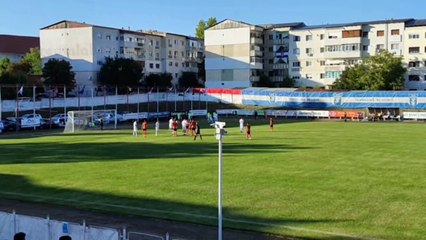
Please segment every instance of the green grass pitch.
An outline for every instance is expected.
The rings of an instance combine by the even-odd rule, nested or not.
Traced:
[[[228,135],[224,137],[223,196],[224,226],[299,237],[331,239],[351,238],[384,239],[421,239],[426,237],[426,125],[406,123],[312,122],[278,122],[271,133],[266,120],[257,120],[252,128],[253,140],[246,140],[237,127],[237,119],[228,119]],[[78,134],[59,134],[43,136],[29,135],[20,138],[0,137],[0,197],[44,202],[118,213],[138,215],[213,225],[217,224],[218,164],[218,145],[213,135],[214,130],[206,127],[202,128],[203,140],[193,141],[192,137],[172,137],[164,123],[158,138],[151,131],[145,140],[141,135],[133,138],[131,127],[126,130],[89,131]]]

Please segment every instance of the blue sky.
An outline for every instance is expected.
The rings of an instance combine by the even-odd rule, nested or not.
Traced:
[[[173,1],[169,0],[124,0],[120,1],[104,0],[0,0],[0,34],[39,36],[39,29],[62,20],[69,20],[117,28],[129,28],[133,30],[146,29],[154,29],[160,31],[177,33],[193,36],[199,19],[206,20],[210,17],[216,17],[218,21],[225,19],[232,19],[255,24],[298,22],[304,22],[308,25],[314,25],[330,23],[345,23],[359,21],[363,21],[408,18],[426,19],[426,0],[420,0],[352,0],[301,0],[297,1],[283,0],[216,0],[212,1],[192,0]]]

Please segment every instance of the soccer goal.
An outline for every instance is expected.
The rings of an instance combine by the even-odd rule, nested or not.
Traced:
[[[73,133],[78,131],[89,130],[112,129],[116,129],[118,121],[116,109],[109,109],[107,110],[100,110],[78,111],[70,111],[67,113],[67,117],[65,126],[64,133]]]

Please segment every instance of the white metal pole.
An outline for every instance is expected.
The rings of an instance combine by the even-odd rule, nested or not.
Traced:
[[[2,109],[3,111],[2,107],[3,101],[2,102],[1,89],[2,91],[1,86],[0,84],[0,121],[2,118]]]
[[[93,107],[94,103],[94,88],[92,85],[91,92],[91,121],[92,125],[94,122],[94,118],[93,114],[94,110],[94,105]]]
[[[157,85],[157,92],[156,96],[157,102],[157,114],[159,111],[159,88]]]
[[[222,240],[222,167],[223,169],[222,162],[223,164],[222,157],[222,128],[220,132],[219,145],[219,180],[218,199],[218,240]]]
[[[177,109],[177,88],[176,90],[177,86],[175,89],[174,99],[175,97],[175,103],[174,101],[175,105],[174,108],[176,113]]]
[[[67,92],[65,84],[64,86],[64,113],[65,117],[67,113]]]
[[[36,113],[35,106],[35,92],[36,88],[33,84],[33,89],[32,93],[33,97],[33,103],[32,101],[33,105],[33,113],[34,117]],[[34,130],[36,130],[36,128],[34,125]]]
[[[140,98],[140,89],[138,85],[137,90],[138,97],[137,104],[137,113],[139,113],[140,109],[139,110]]]

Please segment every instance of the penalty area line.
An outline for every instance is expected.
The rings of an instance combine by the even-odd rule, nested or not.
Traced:
[[[89,205],[95,205],[107,207],[112,207],[121,209],[142,211],[149,212],[166,214],[177,215],[200,218],[205,219],[215,220],[219,219],[215,216],[212,216],[175,211],[164,210],[147,208],[139,207],[126,206],[122,205],[105,203],[93,202],[79,200],[67,199],[55,197],[39,196],[41,195],[19,193],[9,192],[0,192],[0,195],[18,196],[42,200],[54,200],[64,202],[76,203],[80,204]],[[325,231],[286,225],[266,223],[262,222],[258,222],[228,218],[223,219],[230,222],[239,223],[244,223],[253,225],[282,228],[291,230],[295,231],[315,233],[332,236],[349,238],[352,239],[358,239],[373,240],[372,238],[368,238],[362,237],[341,233]]]

